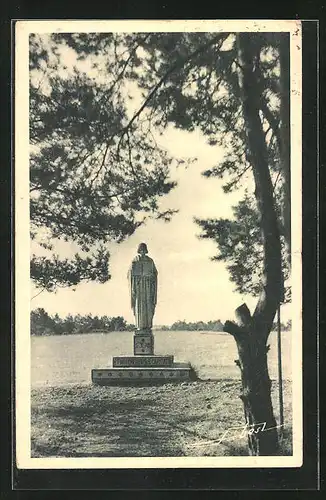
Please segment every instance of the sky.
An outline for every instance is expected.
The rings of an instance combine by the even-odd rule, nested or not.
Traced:
[[[180,166],[171,172],[171,178],[178,181],[178,186],[161,200],[160,207],[178,209],[179,213],[174,215],[171,222],[151,220],[137,230],[129,239],[119,244],[109,244],[108,249],[111,255],[109,267],[112,278],[106,284],[87,283],[78,285],[75,291],[63,288],[54,293],[43,292],[38,295],[38,290],[31,284],[31,309],[42,307],[51,314],[57,313],[61,316],[72,314],[86,314],[116,316],[121,315],[129,322],[135,322],[130,307],[127,271],[140,242],[145,242],[158,270],[158,301],[154,318],[154,325],[171,324],[178,320],[194,321],[225,320],[234,318],[234,310],[245,301],[252,312],[257,299],[235,293],[235,284],[230,281],[228,272],[224,263],[211,261],[211,257],[218,253],[216,245],[212,241],[199,239],[200,228],[194,223],[193,218],[222,217],[232,217],[232,206],[238,202],[241,196],[241,190],[230,194],[225,194],[222,189],[222,182],[218,179],[206,179],[200,174],[205,170],[216,165],[225,153],[221,147],[207,145],[203,136],[199,131],[189,132],[177,130],[170,127],[159,139],[159,144],[178,157],[197,157],[198,161],[187,168]],[[72,255],[78,250],[75,245],[61,242],[55,248],[61,257]],[[62,56],[65,63],[71,63],[71,53],[67,52]],[[37,249],[31,242],[31,251],[37,253]]]
[[[77,286],[76,291],[69,289],[61,289],[56,293],[43,292],[32,300],[32,308],[43,307],[51,314],[57,313],[62,316],[69,314],[86,314],[115,316],[121,315],[129,322],[134,322],[130,306],[127,272],[132,259],[136,254],[138,243],[147,242],[149,254],[154,260],[158,270],[158,302],[154,318],[155,325],[170,324],[178,320],[192,321],[221,319],[221,321],[234,318],[234,309],[245,301],[252,311],[257,299],[236,293],[224,263],[210,261],[217,252],[217,248],[213,241],[199,239],[200,228],[193,222],[193,217],[232,217],[232,205],[236,204],[241,192],[224,194],[220,179],[205,179],[200,172],[213,166],[223,154],[223,150],[207,145],[199,132],[191,133],[170,129],[161,140],[162,145],[166,144],[171,152],[183,156],[196,156],[198,161],[186,169],[182,166],[175,170],[172,178],[178,180],[178,185],[162,200],[161,207],[179,208],[179,213],[174,215],[171,222],[150,220],[145,226],[138,228],[131,237],[122,243],[107,245],[111,254],[110,265],[111,280],[104,284],[87,283]],[[76,249],[73,245],[61,244],[65,254],[73,253]],[[38,292],[32,287],[31,297]]]

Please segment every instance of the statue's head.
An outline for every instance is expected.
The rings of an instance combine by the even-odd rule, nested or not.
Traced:
[[[148,252],[147,245],[144,243],[140,243],[138,247],[137,253],[143,255],[143,254],[147,254]]]

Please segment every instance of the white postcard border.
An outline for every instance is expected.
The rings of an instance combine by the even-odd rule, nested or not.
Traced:
[[[302,137],[301,110],[302,51],[301,32],[301,22],[297,20],[239,20],[207,21],[200,20],[152,21],[65,21],[17,20],[15,26],[15,228],[15,301],[16,389],[16,460],[18,469],[90,469],[103,468],[107,469],[128,468],[170,468],[289,467],[300,467],[302,463],[302,410],[302,258],[301,205],[302,197],[301,174],[302,170],[301,159]],[[293,310],[292,325],[297,337],[292,342],[293,378],[293,455],[272,457],[171,457],[55,458],[32,458],[30,445],[31,433],[30,393],[31,385],[30,298],[29,265],[30,254],[29,215],[29,93],[28,37],[30,33],[68,32],[160,32],[195,31],[200,32],[237,31],[290,32],[291,86],[291,150],[292,268],[292,304]]]

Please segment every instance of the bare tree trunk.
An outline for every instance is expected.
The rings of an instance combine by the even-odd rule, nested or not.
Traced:
[[[223,329],[234,336],[238,350],[239,358],[236,362],[241,371],[242,385],[242,393],[241,398],[244,405],[245,416],[248,427],[248,440],[249,450],[252,455],[274,455],[278,453],[278,438],[271,400],[271,384],[268,372],[267,355],[268,348],[267,343],[275,315],[283,293],[283,278],[282,274],[280,238],[277,217],[274,205],[273,191],[268,162],[268,156],[260,114],[260,101],[259,71],[260,51],[256,36],[246,33],[239,33],[238,38],[239,74],[239,82],[242,93],[243,103],[243,114],[255,183],[255,194],[260,215],[260,224],[262,236],[264,253],[264,275],[261,293],[255,310],[252,316],[246,305],[240,306],[236,311],[238,323],[227,321]]]
[[[248,435],[248,447],[250,455],[269,456],[278,454],[278,437],[271,399],[271,382],[269,377],[267,361],[267,354],[269,347],[266,341],[266,336],[260,331],[255,330],[255,324],[245,303],[235,311],[239,322],[235,323],[229,321],[225,322],[224,330],[233,335],[237,345],[239,359],[235,361],[241,372],[242,390],[240,397],[243,401],[245,417]]]

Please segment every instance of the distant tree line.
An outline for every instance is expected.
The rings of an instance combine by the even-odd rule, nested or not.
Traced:
[[[31,334],[41,336],[100,332],[121,331],[133,331],[136,327],[132,324],[128,324],[122,316],[111,317],[105,316],[93,316],[92,314],[84,315],[69,315],[62,319],[58,314],[52,315],[48,314],[42,307],[31,311]],[[161,325],[158,329],[162,331],[215,331],[219,332],[223,331],[223,324],[219,319],[207,322],[201,321],[194,322],[178,321],[174,322],[171,326],[165,325]],[[291,320],[288,320],[286,324],[281,324],[281,331],[289,331],[291,328]],[[273,323],[273,330],[277,330],[277,323]]]
[[[91,314],[85,315],[69,315],[62,319],[58,314],[51,316],[42,308],[39,308],[31,312],[31,335],[62,335],[69,334],[88,333],[100,331],[102,332],[117,331],[130,331],[134,329],[134,325],[128,324],[122,316],[111,317],[105,316],[92,316]]]
[[[160,330],[165,331],[214,331],[223,332],[223,324],[220,319],[217,320],[213,320],[206,322],[202,321],[192,322],[180,321],[174,322],[171,326],[163,325],[159,327]],[[281,331],[287,331],[291,330],[291,320],[288,320],[285,324],[281,322]],[[273,322],[273,330],[277,330],[277,322]]]
[[[193,322],[179,321],[176,322],[171,325],[170,330],[183,331],[181,330],[192,331],[223,331],[223,325],[221,321],[219,320],[215,320],[217,321],[210,321],[206,322],[202,321]]]

